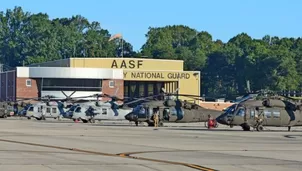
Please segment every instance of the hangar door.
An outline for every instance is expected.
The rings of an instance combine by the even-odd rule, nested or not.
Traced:
[[[162,86],[163,87],[165,88],[167,92],[171,92],[171,93],[178,88],[178,86],[177,82],[164,82],[146,81],[125,81],[124,84],[124,97],[129,97],[131,98],[136,97],[141,97],[160,94]]]

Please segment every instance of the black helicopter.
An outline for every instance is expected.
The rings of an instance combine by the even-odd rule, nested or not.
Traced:
[[[302,126],[302,104],[299,102],[295,102],[298,98],[294,99],[294,98],[282,95],[284,93],[282,92],[264,91],[259,93],[256,97],[238,102],[226,109],[220,116],[216,118],[216,121],[221,124],[230,126],[231,128],[234,126],[241,126],[244,131],[249,131],[252,127],[258,131],[262,131],[265,126],[284,127],[288,127],[288,132],[294,126]]]
[[[165,92],[159,95],[154,95],[153,98],[146,99],[145,98],[146,102],[141,103],[134,107],[133,111],[126,115],[125,117],[129,122],[134,121],[137,127],[139,122],[146,122],[150,126],[154,126],[153,115],[154,111],[159,111],[159,126],[163,126],[163,122],[176,122],[180,123],[199,122],[204,122],[208,121],[209,117],[215,118],[221,115],[221,111],[203,108],[195,103],[189,102],[185,100],[183,101],[178,98],[178,96],[183,96],[191,98],[196,100],[200,100],[200,96],[194,95],[166,93]],[[158,97],[163,97],[161,98],[158,101]],[[218,126],[216,123],[216,127]],[[178,92],[178,90],[175,91]]]

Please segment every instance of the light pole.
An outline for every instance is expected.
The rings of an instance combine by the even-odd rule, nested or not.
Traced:
[[[121,37],[121,54],[122,52],[121,56],[123,59],[123,37]]]
[[[124,54],[123,47],[123,37],[121,33],[119,33],[114,35],[107,41],[110,41],[114,39],[119,38],[121,42],[121,49],[122,53],[121,57],[123,58],[123,52]]]

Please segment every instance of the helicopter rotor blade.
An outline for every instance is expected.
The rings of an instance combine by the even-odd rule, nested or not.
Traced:
[[[155,97],[160,96],[161,95],[153,95],[151,96],[150,96],[139,98],[135,100],[125,103],[125,105],[127,105],[138,102],[138,101],[151,99]]]
[[[61,91],[63,95],[67,98],[68,97],[64,91]]]
[[[70,99],[71,97],[71,96],[77,91],[75,91],[68,96]]]
[[[179,92],[179,88],[178,88],[172,93],[175,94],[173,93],[178,93]]]
[[[114,95],[115,96],[116,96],[119,89],[119,87],[118,87],[115,92]]]
[[[164,87],[163,87],[160,89],[164,92],[162,93],[166,93],[166,91]]]

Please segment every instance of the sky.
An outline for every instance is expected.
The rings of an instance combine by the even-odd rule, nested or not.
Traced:
[[[139,51],[146,40],[146,35],[149,27],[163,27],[169,25],[185,25],[200,31],[206,31],[210,33],[214,40],[219,39],[225,42],[240,33],[246,33],[254,38],[261,38],[266,35],[282,37],[300,37],[302,34],[302,13],[301,9],[302,5],[302,0],[200,0],[148,0],[86,0],[84,1],[76,0],[2,0],[0,7],[0,11],[6,11],[6,9],[12,9],[16,6],[22,7],[24,11],[35,13],[47,13],[51,19],[55,18],[68,17],[75,15],[80,15],[86,18],[91,22],[96,21],[100,22],[102,28],[109,30],[110,34],[121,33],[126,41],[132,44],[135,51]]]

